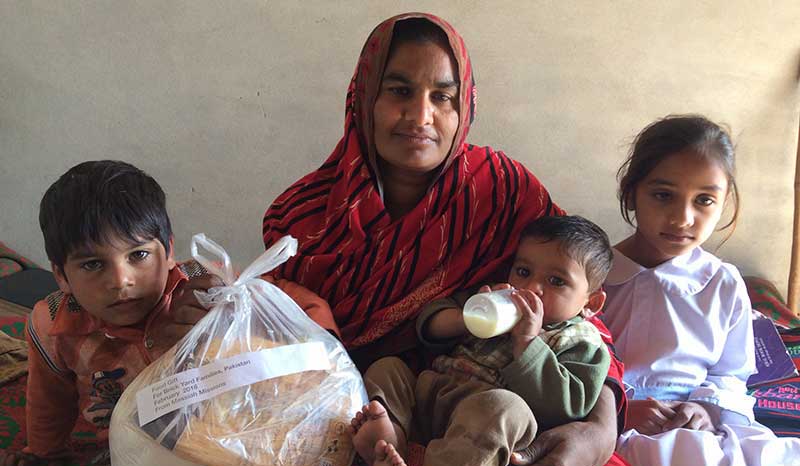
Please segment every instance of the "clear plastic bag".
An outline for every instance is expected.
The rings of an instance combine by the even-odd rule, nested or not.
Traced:
[[[348,431],[349,421],[367,400],[361,375],[338,340],[315,323],[282,290],[258,277],[284,262],[296,252],[297,241],[287,236],[268,250],[235,279],[229,258],[223,249],[200,233],[192,239],[192,255],[212,273],[221,277],[225,285],[197,295],[210,311],[182,340],[140,374],[125,391],[115,407],[110,428],[111,464],[123,466],[256,465],[309,466],[349,466],[355,453]],[[220,262],[212,262],[198,252],[198,245],[217,255]]]

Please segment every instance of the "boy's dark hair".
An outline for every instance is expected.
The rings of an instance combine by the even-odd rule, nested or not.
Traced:
[[[580,216],[546,216],[533,221],[524,228],[521,234],[520,241],[527,238],[534,238],[543,240],[542,242],[558,241],[562,252],[577,262],[584,268],[590,291],[596,291],[605,280],[612,266],[613,254],[608,236],[601,228],[592,222]]]
[[[154,239],[160,240],[168,255],[170,251],[169,241],[172,235],[171,225],[166,209],[164,192],[153,178],[134,166],[120,161],[103,160],[80,163],[69,170],[47,189],[40,203],[39,221],[44,238],[46,252],[51,263],[58,268],[63,268],[69,254],[86,245],[106,243],[115,235],[128,240],[133,244]]]
[[[725,173],[728,181],[728,187],[734,207],[733,218],[722,229],[734,226],[738,217],[740,201],[735,178],[735,158],[734,147],[729,135],[721,126],[700,115],[669,115],[652,123],[643,129],[636,137],[626,160],[617,172],[619,187],[618,193],[621,213],[626,222],[634,226],[631,213],[635,208],[635,194],[638,184],[661,162],[671,155],[686,151],[690,151],[702,157],[717,161]]]

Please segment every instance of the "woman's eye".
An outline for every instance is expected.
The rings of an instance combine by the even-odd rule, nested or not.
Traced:
[[[410,95],[410,89],[406,87],[390,87],[389,89],[388,87],[388,92],[396,96],[406,96]]]
[[[517,267],[516,270],[516,274],[521,277],[527,277],[530,275],[530,271],[527,268],[523,267]]]
[[[663,201],[669,200],[671,197],[671,193],[662,191],[658,191],[653,193],[653,196],[656,200]]]
[[[80,265],[80,268],[87,271],[96,271],[101,269],[102,265],[101,261],[97,260],[92,260],[85,262]]]
[[[566,285],[565,281],[559,277],[555,276],[552,276],[548,278],[548,283],[553,286],[557,287],[561,287]]]
[[[141,261],[142,261],[147,258],[150,254],[150,252],[143,250],[139,250],[131,253],[130,256],[131,260],[136,262]]]

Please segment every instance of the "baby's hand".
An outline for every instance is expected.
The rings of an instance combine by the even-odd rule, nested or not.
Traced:
[[[647,435],[654,435],[666,431],[665,425],[675,416],[675,412],[667,403],[651,398],[644,400],[629,400],[625,429],[627,430],[635,428],[639,433]]]
[[[513,288],[510,284],[506,283],[500,283],[491,286],[487,285],[481,286],[478,291],[480,293],[485,293],[493,291],[503,290],[507,289],[511,289]]]
[[[520,321],[511,329],[512,343],[512,350],[515,358],[520,357],[532,340],[538,336],[541,330],[543,317],[543,305],[541,300],[536,294],[529,290],[516,290],[511,295],[512,300],[521,314]]]

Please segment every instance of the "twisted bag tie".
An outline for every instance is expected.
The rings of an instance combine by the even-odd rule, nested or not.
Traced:
[[[250,299],[248,286],[255,283],[264,284],[269,283],[259,279],[262,275],[269,272],[285,262],[297,253],[298,241],[289,235],[283,237],[263,253],[254,261],[236,278],[229,255],[220,245],[208,238],[202,232],[193,236],[191,242],[191,254],[194,259],[209,271],[209,273],[218,277],[223,281],[224,286],[214,287],[205,292],[195,290],[195,295],[204,307],[209,308],[227,302],[238,302],[247,303]],[[218,260],[213,261],[201,254],[198,246],[215,255]]]

